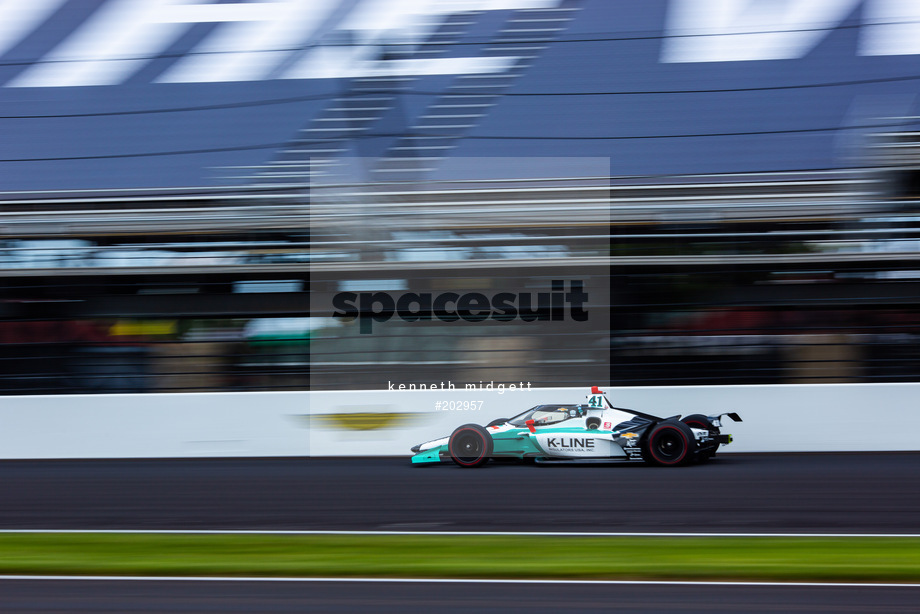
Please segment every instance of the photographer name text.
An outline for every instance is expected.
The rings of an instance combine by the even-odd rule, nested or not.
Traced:
[[[388,391],[396,391],[449,390],[496,391],[500,394],[504,394],[507,391],[531,391],[531,382],[505,383],[496,383],[492,381],[485,383],[481,381],[478,383],[471,383],[456,385],[452,381],[428,384],[399,384],[388,381]]]

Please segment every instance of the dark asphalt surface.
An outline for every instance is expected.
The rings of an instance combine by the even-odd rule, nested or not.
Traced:
[[[0,528],[275,529],[411,530],[817,532],[920,533],[920,453],[878,454],[724,455],[707,464],[681,468],[662,468],[639,465],[597,466],[534,466],[490,464],[478,469],[463,469],[450,465],[413,467],[404,459],[236,459],[72,461],[0,461]]]
[[[663,612],[689,614],[721,612],[756,614],[781,612],[785,614],[825,612],[844,613],[890,613],[917,612],[920,587],[690,586],[656,585],[447,584],[439,583],[360,584],[329,582],[312,583],[248,583],[96,581],[27,581],[0,581],[0,611],[32,614],[122,612],[244,613],[365,612],[402,614],[408,612],[468,613],[493,614],[520,611],[535,613],[582,612]]]

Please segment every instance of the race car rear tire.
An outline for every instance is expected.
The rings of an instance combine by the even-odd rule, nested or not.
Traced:
[[[448,448],[452,461],[462,467],[468,468],[480,466],[489,460],[493,449],[493,442],[490,434],[481,426],[474,424],[467,424],[456,428],[449,438]]]
[[[647,462],[661,466],[676,466],[686,464],[693,460],[697,447],[696,441],[690,427],[683,423],[675,420],[668,420],[658,424],[652,429],[644,443],[643,450],[643,456]]]
[[[709,431],[711,435],[717,435],[721,432],[719,428],[713,425],[711,421],[707,416],[700,414],[693,414],[682,418],[681,422],[693,428],[704,429]],[[719,444],[715,444],[712,448],[702,451],[697,454],[697,460],[702,461],[708,460],[715,454],[719,447]]]

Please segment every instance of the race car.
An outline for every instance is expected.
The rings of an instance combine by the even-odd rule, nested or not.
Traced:
[[[731,443],[733,436],[721,433],[722,419],[727,417],[737,422],[742,421],[738,413],[730,412],[708,416],[700,414],[663,418],[632,409],[614,407],[604,393],[595,385],[585,404],[551,404],[537,405],[512,418],[495,420],[484,427],[476,424],[466,424],[459,427],[449,436],[419,444],[411,448],[413,465],[451,461],[462,467],[469,468],[481,466],[491,459],[513,459],[540,462],[569,462],[582,461],[605,462],[643,462],[663,466],[676,466],[709,460],[721,446]]]

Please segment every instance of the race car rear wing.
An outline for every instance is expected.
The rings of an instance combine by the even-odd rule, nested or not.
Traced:
[[[728,412],[720,414],[707,416],[712,424],[717,427],[722,427],[722,418],[726,416],[730,418],[735,422],[742,422],[741,417],[737,413],[733,412]]]

